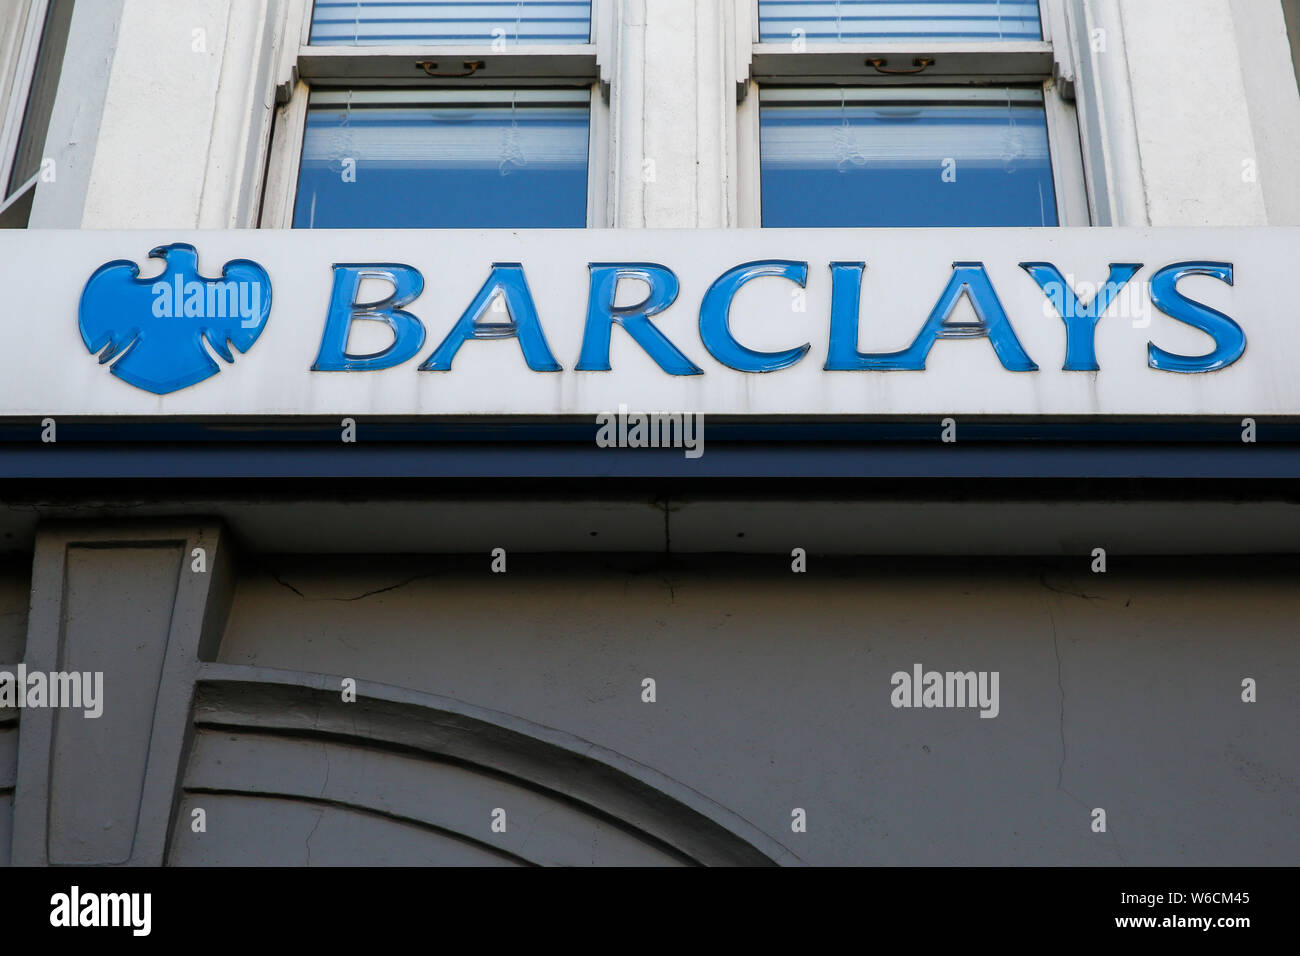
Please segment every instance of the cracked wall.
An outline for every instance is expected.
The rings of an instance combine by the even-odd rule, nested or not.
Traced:
[[[793,575],[784,558],[510,555],[507,574],[491,574],[489,558],[264,557],[243,566],[218,660],[230,664],[348,676],[438,694],[574,734],[659,771],[728,808],[809,862],[828,864],[1260,864],[1293,861],[1300,846],[1295,827],[1279,833],[1276,821],[1294,820],[1300,765],[1293,739],[1298,705],[1284,693],[1300,676],[1292,625],[1300,608],[1292,559],[1146,559],[1091,575],[1085,562],[812,560],[808,575]],[[916,664],[939,670],[997,670],[1001,676],[1001,713],[988,721],[970,709],[896,709],[890,706],[890,674]],[[1259,702],[1241,702],[1240,679],[1260,680]],[[807,834],[789,832],[793,807],[808,812]],[[1089,829],[1094,806],[1107,809],[1107,833]],[[640,699],[644,677],[656,679],[657,701]]]

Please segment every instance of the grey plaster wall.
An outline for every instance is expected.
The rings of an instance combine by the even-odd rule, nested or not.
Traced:
[[[219,523],[194,520],[42,524],[31,560],[0,564],[0,650],[32,669],[103,669],[106,712],[97,721],[46,709],[0,714],[0,859],[22,864],[857,864],[1293,864],[1300,855],[1300,772],[1296,557],[1112,558],[1106,574],[1089,573],[1089,559],[810,558],[807,573],[792,574],[788,554],[508,554],[505,573],[492,573],[490,555],[240,555]],[[998,672],[998,713],[891,706],[891,675],[919,664],[926,670]],[[1258,702],[1242,702],[1242,679],[1257,681]],[[1093,809],[1106,810],[1106,832],[1093,832]],[[794,809],[806,812],[806,833],[791,829]],[[655,680],[655,701],[643,700],[645,679]]]
[[[1300,753],[1294,744],[1300,711],[1293,689],[1300,677],[1294,625],[1300,604],[1292,559],[1129,560],[1092,575],[1086,563],[813,560],[808,574],[791,574],[788,557],[636,558],[511,556],[506,574],[492,574],[485,556],[450,559],[285,557],[248,562],[239,577],[218,659],[225,664],[324,673],[331,688],[344,676],[441,695],[557,729],[645,765],[730,810],[806,862],[826,864],[1293,864],[1300,854]],[[1000,671],[1000,714],[983,720],[975,710],[894,709],[889,675],[919,662],[928,669]],[[1258,703],[1241,702],[1241,680],[1258,680]],[[792,808],[807,810],[807,833],[791,832]],[[1092,833],[1091,809],[1107,811],[1107,833]],[[657,702],[641,701],[645,677],[657,681]]]
[[[51,523],[39,532],[32,561],[29,611],[23,661],[29,673],[102,673],[102,714],[88,717],[84,701],[68,706],[29,707],[20,711],[12,784],[13,808],[8,859],[16,865],[75,864],[79,865],[162,864],[190,728],[191,702],[206,629],[219,634],[225,562],[218,528],[138,522],[132,525]],[[200,551],[207,555],[204,572],[196,574],[190,556]]]

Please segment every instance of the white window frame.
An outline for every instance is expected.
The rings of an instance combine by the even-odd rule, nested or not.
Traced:
[[[611,155],[608,66],[612,61],[617,0],[592,0],[590,43],[530,44],[495,51],[490,44],[420,45],[309,45],[314,0],[289,0],[290,33],[285,46],[293,52],[291,64],[284,65],[270,150],[259,227],[292,229],[301,155],[311,88],[344,86],[470,88],[505,85],[586,88],[590,90],[587,227],[609,226],[608,184]],[[464,67],[476,61],[483,64],[467,76],[431,77],[417,63],[434,62],[438,73],[471,72]]]
[[[40,171],[9,194],[8,188],[27,111],[27,103],[34,77],[50,0],[19,0],[21,7],[9,14],[15,18],[17,26],[7,50],[0,50],[1,88],[7,88],[8,92],[4,106],[3,122],[0,126],[0,187],[0,215],[36,186]]]
[[[942,41],[908,40],[808,43],[797,53],[792,43],[762,42],[759,38],[758,0],[741,0],[750,12],[751,54],[750,77],[740,92],[737,145],[739,174],[738,215],[740,227],[755,228],[761,226],[761,185],[759,92],[762,86],[826,85],[877,86],[995,84],[1042,84],[1059,226],[1091,226],[1092,222],[1080,143],[1079,121],[1073,100],[1069,29],[1062,0],[1039,0],[1043,41]],[[924,57],[934,63],[918,74],[882,75],[866,61],[879,58],[887,69],[910,68]]]

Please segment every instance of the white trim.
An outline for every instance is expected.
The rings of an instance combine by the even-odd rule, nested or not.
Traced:
[[[115,194],[134,204],[137,214],[152,206],[153,195],[134,196],[135,190],[125,186],[122,177],[139,170],[138,160],[153,132],[152,126],[141,126],[122,152],[110,157],[108,152],[123,103],[109,98],[116,70],[121,71],[124,45],[129,46],[131,29],[126,24],[126,0],[98,0],[74,3],[56,93],[45,138],[44,150],[57,164],[58,183],[38,183],[28,228],[101,228],[133,221],[120,207],[104,203]],[[194,166],[209,163],[208,149],[190,149]],[[151,122],[163,115],[158,109],[147,105],[143,111]],[[155,70],[139,76],[165,85],[166,81]],[[123,154],[137,166],[124,169],[120,159]]]
[[[286,6],[279,65],[276,77],[277,95],[279,84],[289,83],[291,92],[288,101],[275,107],[266,149],[268,150],[258,228],[291,229],[306,120],[309,87],[297,77],[297,52],[309,34],[315,0],[285,0]]]
[[[592,91],[589,136],[588,194],[587,223],[590,228],[607,228],[614,226],[612,197],[617,158],[614,152],[613,126],[616,97],[620,95],[620,89],[613,79],[617,61],[618,0],[592,0],[592,14],[591,39],[596,49],[597,81]]]
[[[608,196],[610,169],[613,159],[611,152],[611,106],[602,94],[600,82],[595,82],[590,89],[590,111],[589,128],[587,213],[586,222],[588,228],[606,228],[612,226]]]
[[[1232,17],[1234,38],[1241,58],[1243,91],[1251,124],[1258,170],[1257,181],[1269,225],[1300,224],[1300,183],[1295,172],[1295,158],[1300,152],[1300,100],[1295,83],[1297,63],[1293,59],[1284,6],[1280,4],[1261,4],[1253,0],[1228,0]],[[1300,61],[1300,48],[1296,48],[1296,59]],[[1300,15],[1300,5],[1291,8]]]
[[[284,25],[271,0],[247,0],[230,8],[221,55],[217,94],[214,98],[210,144],[196,216],[201,228],[245,228],[255,225],[261,200],[269,137],[273,121],[279,43]]]
[[[303,38],[309,35],[310,23],[314,0],[283,0],[285,6],[283,12],[283,30],[279,41],[276,80],[278,97],[280,84],[288,83],[291,91],[298,78],[297,54],[303,43]]]
[[[273,130],[260,225],[261,228],[284,229],[292,228],[293,212],[306,123],[309,88],[305,82],[297,81],[289,103],[277,109]]]
[[[1144,226],[1149,223],[1122,17],[1117,0],[1068,0],[1066,12],[1076,57],[1077,72],[1075,94],[1081,150],[1092,223],[1099,226]],[[1091,37],[1094,30],[1105,31],[1106,53],[1092,53]]]
[[[738,100],[743,100],[748,94],[749,90],[748,84],[751,76],[753,46],[758,43],[758,31],[757,0],[733,0],[732,8],[734,12],[733,40],[734,60],[733,70]]]
[[[751,80],[744,98],[737,109],[737,223],[740,228],[757,228],[761,226],[761,174],[759,94],[758,85]]]
[[[1063,15],[1062,0],[1039,0],[1039,17],[1042,39],[1051,44],[1064,37],[1060,30],[1063,23]]]
[[[645,202],[645,185],[642,180],[642,165],[645,154],[644,93],[645,26],[644,5],[636,2],[620,2],[614,29],[615,54],[611,59],[613,77],[610,107],[610,164],[607,220],[612,227],[623,229],[644,227],[646,223]]]
[[[591,42],[596,49],[597,72],[602,95],[607,101],[612,94],[612,81],[616,52],[616,37],[617,11],[615,5],[618,0],[593,0],[592,7]]]
[[[1087,226],[1092,225],[1080,146],[1078,117],[1074,106],[1061,95],[1060,86],[1056,80],[1047,80],[1043,86],[1043,99],[1046,115],[1050,158],[1057,204],[1058,222],[1060,226]]]
[[[306,45],[310,37],[313,17],[315,0],[292,0],[290,1],[301,5],[301,20],[297,43],[293,44],[294,49]]]
[[[1040,18],[1044,39],[1053,45],[1053,76],[1062,97],[1068,100],[1073,101],[1077,70],[1074,44],[1070,32],[1070,27],[1063,0],[1040,0]]]

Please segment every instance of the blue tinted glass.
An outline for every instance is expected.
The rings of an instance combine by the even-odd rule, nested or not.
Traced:
[[[760,39],[768,42],[788,40],[798,35],[815,42],[835,41],[846,42],[875,39],[921,39],[944,40],[975,39],[1041,40],[1041,30],[1037,0],[848,0],[759,0]]]
[[[294,217],[296,228],[487,228],[584,227],[586,222],[589,93],[584,90],[481,90],[452,93],[444,91],[324,91],[311,94]]]
[[[1041,92],[1019,89],[878,88],[853,90],[763,90],[760,107],[761,126],[762,224],[767,227],[978,226],[1057,226],[1056,203]]]
[[[590,37],[591,0],[464,0],[457,2],[424,2],[413,0],[315,0],[310,43],[315,44],[372,44],[376,45],[486,43],[504,39],[508,43],[530,44],[551,43],[587,43]]]

